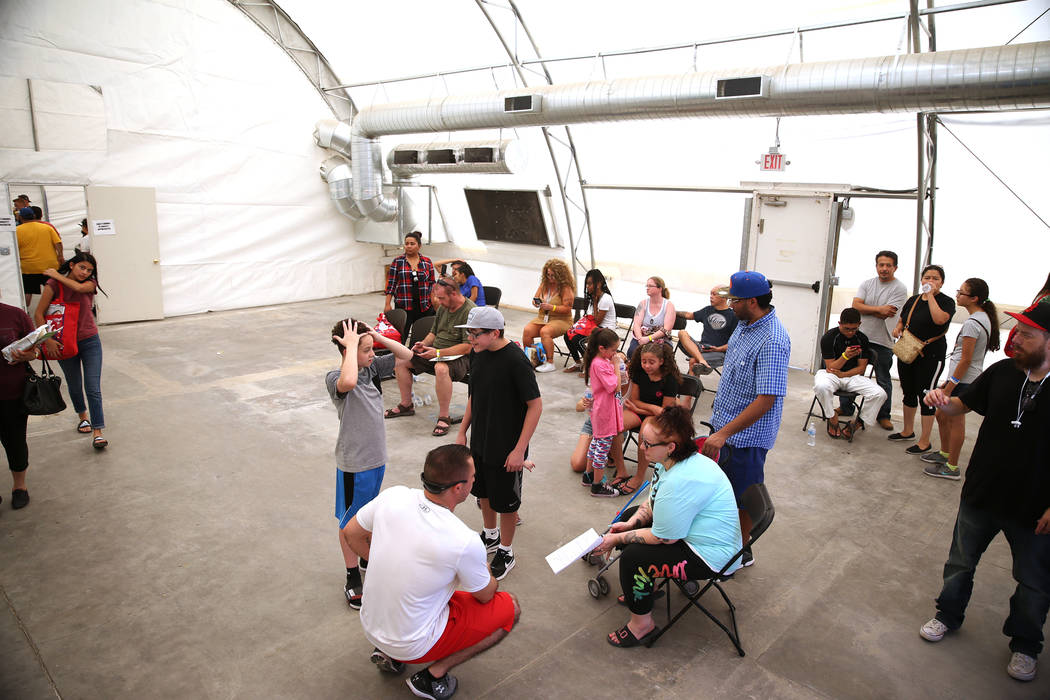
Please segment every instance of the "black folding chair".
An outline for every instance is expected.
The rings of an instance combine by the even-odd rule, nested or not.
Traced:
[[[435,315],[419,317],[412,325],[410,332],[409,339],[405,346],[410,347],[417,342],[421,341],[431,332],[435,319]]]
[[[833,418],[825,414],[823,407],[814,395],[803,424],[802,431],[806,432],[811,418],[818,418],[825,423]],[[876,355],[874,351],[870,350],[864,357],[869,361],[865,376],[870,379],[874,379]],[[845,397],[855,402],[859,393],[839,390],[832,395],[838,399]],[[856,405],[855,415],[859,416],[862,411],[866,397],[862,397],[860,403]],[[846,441],[851,443],[855,434],[851,430]],[[840,431],[844,421],[840,420],[839,425]],[[866,429],[862,421],[861,430]],[[814,412],[815,407],[820,413]],[[848,419],[845,423],[851,423]]]
[[[622,319],[626,319],[628,323],[626,335],[621,340],[619,351],[623,352],[632,336],[631,329],[636,309],[635,307],[627,304],[614,303],[614,309],[618,323]]]
[[[587,310],[589,305],[586,297],[575,297],[573,305],[573,323],[577,322]],[[554,348],[556,354],[565,357],[562,367],[566,367],[571,356],[571,354],[559,346],[558,341],[564,337],[560,337],[553,340]]]
[[[502,294],[500,287],[488,286],[483,286],[482,288],[484,292],[486,304],[487,306],[491,306],[498,309]]]
[[[742,495],[740,501],[741,508],[749,514],[753,523],[750,532],[750,541],[735,554],[716,575],[694,593],[690,594],[689,589],[697,583],[673,578],[665,578],[659,587],[665,587],[672,581],[687,599],[685,604],[672,618],[671,609],[670,593],[666,596],[668,621],[666,625],[653,636],[647,646],[651,646],[679,620],[692,607],[696,607],[726,633],[741,657],[746,656],[740,641],[740,637],[735,614],[736,608],[721,584],[732,578],[733,574],[726,574],[736,561],[742,557],[746,547],[753,547],[758,538],[767,530],[774,518],[775,510],[765,485],[760,483],[751,485]],[[725,622],[698,601],[712,588],[716,589],[728,607],[728,618]]]

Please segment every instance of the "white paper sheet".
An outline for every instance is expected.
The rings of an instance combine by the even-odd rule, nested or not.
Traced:
[[[568,543],[560,547],[545,558],[555,575],[559,573],[571,564],[598,546],[602,540],[602,536],[597,534],[592,527]]]

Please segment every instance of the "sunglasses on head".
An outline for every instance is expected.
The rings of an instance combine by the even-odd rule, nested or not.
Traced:
[[[420,476],[422,484],[427,491],[434,494],[439,494],[459,484],[467,483],[467,479],[460,480],[447,484],[442,484],[430,481],[426,478],[424,473],[421,473]]]

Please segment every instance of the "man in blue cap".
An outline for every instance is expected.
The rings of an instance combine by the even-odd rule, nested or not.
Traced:
[[[763,274],[753,271],[741,271],[732,275],[729,289],[723,292],[739,322],[729,340],[718,390],[713,406],[712,423],[714,431],[705,442],[702,452],[709,457],[719,456],[719,465],[728,476],[738,501],[749,485],[764,482],[764,465],[767,452],[774,444],[780,425],[784,397],[787,390],[787,372],[790,353],[790,340],[771,303],[773,291]],[[741,530],[746,535],[751,529],[751,518],[741,509]],[[749,546],[742,559],[743,566],[749,566],[754,562]]]

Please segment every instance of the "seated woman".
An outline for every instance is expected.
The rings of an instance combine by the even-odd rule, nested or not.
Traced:
[[[460,287],[461,292],[464,297],[474,302],[475,306],[486,306],[484,288],[481,282],[476,276],[471,266],[463,260],[455,259],[445,259],[433,262],[434,267],[443,275],[447,265],[451,266],[450,275]]]
[[[589,304],[585,315],[591,316],[595,324],[594,329],[607,328],[616,331],[617,325],[613,299],[604,276],[600,270],[593,269],[586,272],[584,292]],[[562,371],[569,373],[582,371],[581,359],[585,351],[589,335],[582,335],[578,334],[571,336],[567,333],[564,338],[567,347],[575,363]]]
[[[639,428],[645,418],[659,415],[669,407],[675,405],[682,379],[679,369],[674,360],[673,351],[669,343],[645,343],[631,359],[628,372],[631,383],[630,390],[624,402],[624,430]],[[639,443],[638,458],[638,469],[633,477],[619,479],[612,484],[622,494],[629,495],[638,489],[645,479],[649,463],[645,448]]]
[[[533,345],[535,337],[539,336],[547,357],[547,361],[536,368],[536,372],[550,372],[556,369],[552,361],[554,353],[554,339],[566,333],[572,324],[572,311],[575,293],[575,283],[568,265],[560,259],[550,259],[543,266],[540,284],[533,298],[533,304],[539,311],[538,316],[525,326],[522,338],[522,345],[526,348]]]
[[[646,298],[641,301],[636,310],[631,329],[632,339],[626,355],[630,358],[639,345],[648,342],[668,342],[676,317],[674,305],[669,301],[670,293],[661,277],[651,277],[646,282]]]
[[[619,601],[631,610],[630,621],[606,637],[610,645],[627,648],[649,643],[658,632],[651,614],[655,579],[665,577],[683,580],[711,579],[743,546],[736,500],[728,479],[715,462],[697,452],[690,412],[675,405],[657,416],[646,419],[641,429],[641,442],[656,465],[648,500],[612,526],[593,553],[602,554],[618,546],[624,548],[619,563],[620,582],[623,593]],[[739,559],[729,573],[740,567]]]

